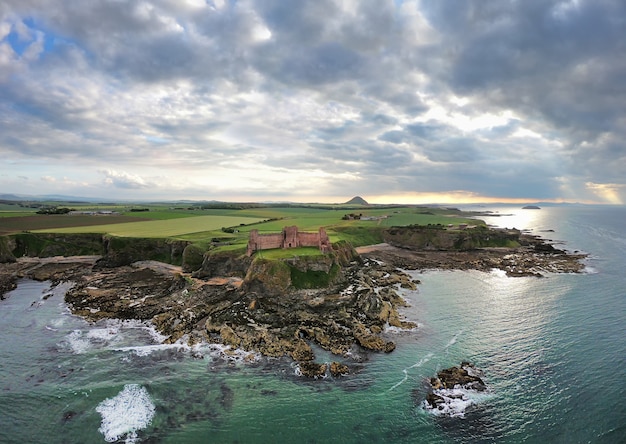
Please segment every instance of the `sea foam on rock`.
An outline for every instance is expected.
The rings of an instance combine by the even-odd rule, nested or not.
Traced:
[[[482,379],[483,373],[468,362],[462,362],[459,367],[452,367],[439,371],[436,376],[430,379],[430,390],[422,406],[434,414],[455,417],[464,417],[466,409],[477,402],[488,390],[486,385]]]

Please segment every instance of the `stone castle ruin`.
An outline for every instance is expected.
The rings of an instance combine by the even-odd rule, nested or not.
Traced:
[[[318,247],[323,254],[331,251],[331,244],[328,236],[324,228],[319,228],[318,233],[304,232],[300,232],[297,226],[289,226],[282,229],[281,233],[263,234],[259,234],[258,230],[254,230],[250,231],[246,256],[250,256],[255,252],[260,250],[275,249],[279,248],[283,249],[303,247]]]

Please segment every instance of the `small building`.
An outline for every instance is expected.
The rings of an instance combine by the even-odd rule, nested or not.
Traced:
[[[289,226],[282,229],[281,233],[261,234],[256,230],[251,230],[247,247],[247,256],[251,256],[255,251],[280,248],[283,249],[303,247],[318,247],[322,253],[328,253],[331,249],[331,244],[327,234],[323,228],[319,228],[318,233],[304,232],[300,232],[297,226]]]

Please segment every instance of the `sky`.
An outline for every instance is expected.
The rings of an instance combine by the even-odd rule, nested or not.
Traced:
[[[566,202],[626,204],[626,1],[618,0],[2,0],[0,10],[0,193],[39,195],[59,194],[109,199],[343,202],[358,194],[373,203]]]

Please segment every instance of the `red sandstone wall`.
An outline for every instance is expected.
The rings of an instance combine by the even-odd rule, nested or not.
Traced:
[[[249,240],[247,248],[247,255],[249,256],[258,250],[280,248],[282,247],[282,243],[283,237],[282,233],[276,234],[259,234],[257,230],[251,230]]]
[[[306,233],[301,232],[299,235],[300,246],[305,247],[319,247],[319,242],[320,240],[319,233]]]
[[[262,235],[259,235],[256,240],[256,249],[266,249],[281,248],[282,242],[282,234],[266,234]]]
[[[256,251],[261,250],[278,248],[313,247],[319,248],[324,253],[330,251],[330,241],[324,229],[321,227],[318,233],[298,232],[297,226],[284,227],[282,232],[277,234],[259,234],[258,230],[251,230],[247,250],[247,255],[250,256]]]

